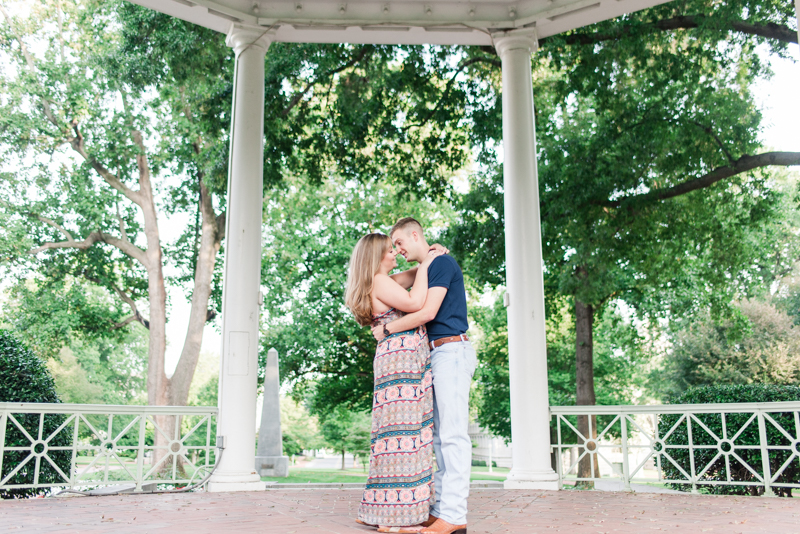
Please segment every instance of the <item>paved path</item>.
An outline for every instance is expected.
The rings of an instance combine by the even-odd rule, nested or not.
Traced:
[[[356,490],[281,490],[257,492],[220,494],[198,493],[167,495],[136,495],[39,499],[0,502],[0,532],[95,533],[168,533],[175,534],[280,533],[291,534],[332,533],[353,534],[375,532],[353,522],[361,492]],[[470,497],[469,534],[527,534],[560,532],[576,534],[678,532],[682,534],[708,533],[800,533],[800,499],[702,496],[665,494],[636,494],[578,491],[549,492],[539,491],[473,490]]]

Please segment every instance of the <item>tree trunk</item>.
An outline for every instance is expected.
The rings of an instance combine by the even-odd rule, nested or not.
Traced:
[[[140,205],[144,221],[144,230],[147,246],[146,250],[147,262],[150,325],[149,337],[147,389],[149,405],[169,405],[169,383],[165,370],[166,332],[166,291],[163,272],[163,262],[157,214],[149,171],[141,133],[133,132],[133,139],[142,151],[136,156],[139,173],[139,183]],[[153,465],[159,465],[158,471],[162,472],[173,463],[168,460],[162,463],[163,458],[168,454],[170,442],[174,439],[176,426],[175,417],[163,416],[155,416],[154,420],[158,428],[154,433],[154,449],[152,457]]]
[[[216,257],[220,247],[221,237],[213,208],[211,195],[204,183],[202,173],[199,177],[200,197],[200,210],[202,217],[202,231],[196,265],[189,323],[182,351],[174,373],[167,381],[167,390],[168,404],[174,406],[183,406],[187,404],[189,391],[199,358],[202,342],[204,328],[209,316],[208,308],[211,292],[211,287]],[[182,417],[170,418],[171,424],[180,428]],[[180,440],[180,432],[175,434],[175,426],[171,426],[170,431]],[[183,474],[183,461],[179,457],[178,468]]]
[[[195,271],[195,277],[190,318],[183,350],[174,374],[168,379],[165,370],[166,330],[166,292],[163,271],[163,262],[157,216],[146,157],[142,154],[138,156],[141,205],[145,223],[144,228],[147,240],[148,280],[150,315],[147,388],[149,405],[185,406],[187,402],[189,390],[196,367],[202,343],[203,328],[208,318],[208,305],[216,256],[220,246],[221,238],[210,194],[199,174],[200,200],[199,209],[202,215],[202,234]],[[170,451],[170,443],[180,439],[181,418],[173,416],[158,416],[154,418],[159,428],[154,435],[153,465],[157,465]],[[172,466],[172,461],[167,460],[159,466],[159,473]],[[178,468],[183,472],[183,461],[179,457]]]
[[[341,470],[345,470],[345,451],[343,448],[342,453],[342,457]]]
[[[595,405],[596,401],[595,395],[593,371],[593,318],[594,310],[592,305],[583,303],[576,299],[575,304],[576,336],[576,405]],[[596,454],[589,454],[596,450],[596,442],[597,432],[596,417],[578,416],[578,430],[585,439],[578,438],[587,454],[580,460],[578,468],[578,478],[588,478],[599,477],[599,464]],[[578,483],[581,487],[594,488],[593,482]]]
[[[217,254],[220,248],[221,238],[218,232],[217,222],[213,207],[211,196],[200,175],[199,179],[200,195],[200,210],[202,218],[202,231],[196,265],[189,323],[182,351],[175,372],[169,381],[169,401],[171,405],[182,406],[187,403],[189,391],[198,361],[201,348],[204,328],[209,316],[208,312],[212,281]]]

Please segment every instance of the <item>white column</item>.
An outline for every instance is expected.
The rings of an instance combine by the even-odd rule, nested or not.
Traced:
[[[798,44],[800,47],[800,0],[795,0],[795,5],[796,19],[798,38]]]
[[[531,55],[538,47],[535,30],[525,29],[493,34],[494,43],[502,62],[502,107],[503,119],[505,226],[508,332],[512,446],[512,467],[504,488],[525,489],[558,489],[557,476],[550,464],[549,418],[542,253],[531,68]]]
[[[226,444],[220,463],[208,484],[209,491],[246,491],[261,490],[266,487],[254,469],[259,307],[263,171],[264,61],[272,37],[262,31],[232,26],[226,42],[236,51],[229,164],[222,317],[223,335],[219,390],[219,414],[216,434],[224,437]]]

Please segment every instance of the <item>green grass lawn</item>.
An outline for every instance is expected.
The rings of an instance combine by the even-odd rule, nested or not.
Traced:
[[[510,470],[511,469],[506,468],[494,467],[492,473],[489,473],[488,467],[478,466],[473,466],[471,472],[471,480],[494,480],[501,481],[505,480]]]
[[[270,481],[286,483],[364,483],[368,474],[361,469],[310,469],[289,467],[289,477],[262,477],[262,481]]]
[[[262,481],[272,481],[282,483],[364,483],[367,478],[367,474],[361,469],[309,469],[294,467],[290,467],[288,477],[262,477]],[[501,468],[494,468],[492,473],[488,473],[488,467],[472,467],[471,480],[496,480],[501,481],[505,479],[509,469]]]

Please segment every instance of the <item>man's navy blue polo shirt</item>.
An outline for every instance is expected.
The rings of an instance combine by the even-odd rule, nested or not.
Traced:
[[[467,317],[466,295],[462,271],[456,261],[450,255],[441,255],[433,260],[428,269],[428,287],[446,287],[447,292],[435,318],[426,325],[429,342],[444,337],[455,336],[466,332],[469,327]]]

